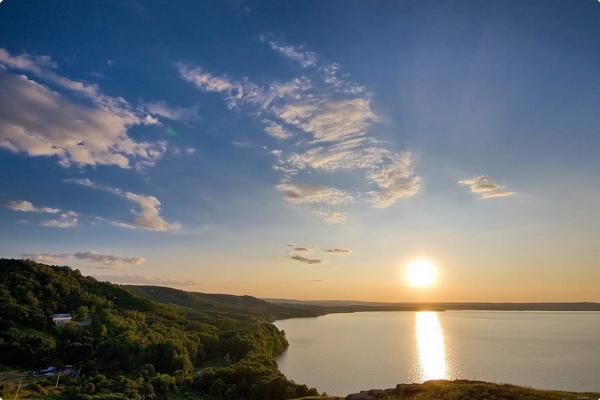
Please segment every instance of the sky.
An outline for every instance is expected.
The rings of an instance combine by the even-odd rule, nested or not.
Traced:
[[[386,301],[600,301],[600,3],[595,0],[545,1],[241,1],[54,1],[50,3],[8,0],[0,3],[0,256],[71,266],[97,278],[113,282],[171,286],[192,291],[246,294],[267,298],[342,299]],[[407,286],[403,272],[412,260],[427,259],[437,267],[438,280],[429,288]]]

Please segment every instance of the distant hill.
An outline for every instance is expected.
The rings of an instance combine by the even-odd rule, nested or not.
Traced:
[[[374,310],[419,310],[423,309],[442,310],[487,310],[510,311],[600,311],[600,303],[592,302],[547,302],[541,303],[525,302],[504,302],[500,303],[482,302],[450,302],[428,303],[404,303],[382,302],[372,302],[348,300],[302,300],[270,298],[262,299],[273,304],[286,304],[300,306],[300,305],[324,307],[326,309],[345,307],[349,309]]]
[[[125,287],[133,293],[141,297],[155,301],[185,307],[192,310],[208,312],[217,310],[234,314],[255,315],[270,320],[299,317],[312,317],[325,314],[326,310],[322,307],[318,306],[286,304],[271,303],[251,296],[240,296],[225,294],[211,294],[195,292],[188,292],[167,287],[130,285]]]

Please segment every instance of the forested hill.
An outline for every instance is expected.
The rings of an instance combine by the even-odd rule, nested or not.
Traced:
[[[184,291],[166,287],[152,286],[136,286],[132,285],[125,288],[141,297],[163,303],[175,305],[198,312],[210,313],[215,311],[237,315],[247,316],[251,315],[268,320],[299,317],[313,317],[327,313],[327,308],[319,306],[286,304],[271,303],[251,296],[239,296],[224,294],[210,294]]]
[[[195,398],[228,399],[284,399],[316,394],[315,390],[288,381],[277,369],[274,356],[285,349],[287,343],[283,334],[268,321],[276,316],[284,316],[285,307],[269,305],[257,299],[243,298],[239,300],[243,306],[235,306],[235,298],[207,296],[202,304],[200,295],[193,295],[194,307],[173,305],[184,303],[180,300],[164,304],[145,298],[137,294],[150,289],[125,287],[96,280],[68,267],[50,266],[26,260],[0,259],[0,371],[17,368],[26,373],[39,368],[70,365],[81,366],[80,377],[63,377],[57,393],[54,387],[55,376],[44,379],[27,378],[20,396],[29,394],[36,398],[48,398],[48,391],[54,391],[54,397],[74,399],[146,399],[172,397],[192,393]],[[55,313],[71,313],[74,321],[63,327],[54,326],[51,316]],[[15,386],[7,382],[0,389],[0,397],[13,399]],[[179,290],[170,294],[182,295]]]

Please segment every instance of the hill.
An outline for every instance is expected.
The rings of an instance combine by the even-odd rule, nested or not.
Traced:
[[[365,310],[369,311],[378,310],[397,310],[401,311],[412,310],[425,310],[425,309],[442,311],[457,310],[476,310],[499,311],[600,311],[600,303],[592,302],[541,302],[537,303],[513,302],[492,303],[488,302],[443,302],[433,303],[429,302],[417,303],[370,302],[365,301],[343,300],[305,300],[283,299],[266,298],[265,301],[274,304],[319,307],[327,309]]]
[[[284,399],[318,393],[303,386],[287,380],[278,370],[274,357],[288,346],[285,337],[266,317],[263,302],[245,298],[237,300],[227,296],[208,296],[203,310],[156,302],[140,296],[132,289],[86,277],[68,267],[51,266],[23,260],[0,259],[0,369],[19,369],[26,374],[35,369],[73,365],[81,372],[78,379],[67,376],[61,378],[61,389],[54,396],[67,399],[150,399],[189,392],[199,399],[209,395],[213,398]],[[46,379],[25,379],[26,387],[21,394],[30,394],[35,398],[47,398],[57,377],[53,376]],[[75,321],[91,320],[88,326],[79,326],[73,321],[64,326],[55,326],[51,318],[54,313],[71,313]],[[9,383],[2,388],[1,398],[12,398],[17,385]],[[245,307],[233,306],[239,300]]]
[[[304,304],[274,303],[248,296],[196,293],[163,287],[141,286],[122,286],[96,280],[68,267],[46,265],[24,260],[0,259],[0,398],[15,398],[19,380],[24,382],[18,398],[88,400],[195,399],[217,400],[221,399],[278,400],[296,398],[335,399],[331,397],[320,397],[317,390],[289,381],[278,369],[274,357],[287,347],[285,335],[270,323],[273,319],[316,316],[332,312],[429,309],[443,305],[393,304]],[[423,384],[398,385],[395,389],[375,390],[349,395],[347,399],[362,400],[496,399],[501,400],[532,399],[568,399],[599,398],[597,395],[541,391],[508,385],[463,381],[436,381]],[[78,377],[64,376],[31,377],[31,371],[55,365],[58,370],[77,371]],[[51,318],[54,313],[70,313],[76,321],[56,327]],[[82,320],[90,323],[78,325]]]
[[[326,308],[318,306],[271,303],[251,296],[239,296],[224,294],[211,294],[195,292],[188,292],[172,288],[156,286],[139,286],[131,285],[125,287],[130,291],[141,297],[163,303],[179,306],[193,311],[209,313],[215,311],[241,316],[253,316],[270,321],[278,319],[301,317],[313,317],[326,313]]]

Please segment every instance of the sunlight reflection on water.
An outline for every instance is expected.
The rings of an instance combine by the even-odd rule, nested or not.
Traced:
[[[416,329],[417,349],[419,360],[419,367],[422,381],[434,379],[448,379],[448,374],[447,365],[443,331],[440,324],[437,312],[424,311],[416,313]]]
[[[285,330],[290,346],[277,360],[282,372],[291,379],[333,394],[342,396],[370,388],[388,388],[400,383],[420,382],[433,379],[471,379],[516,384],[544,389],[554,389],[574,391],[600,391],[600,312],[466,311],[447,311],[443,312],[369,312],[349,314],[331,314],[316,318],[305,318],[276,321],[277,327]]]

